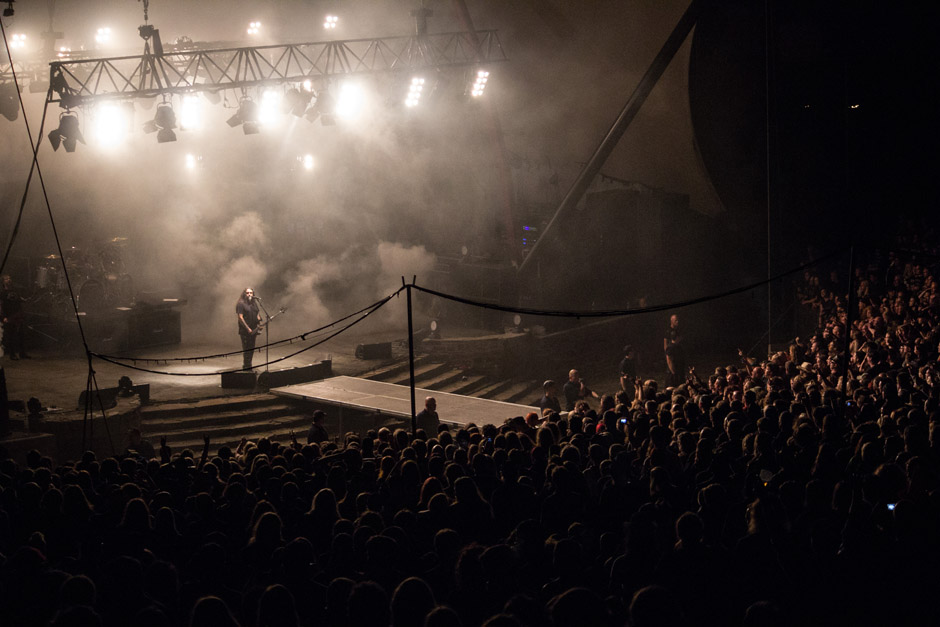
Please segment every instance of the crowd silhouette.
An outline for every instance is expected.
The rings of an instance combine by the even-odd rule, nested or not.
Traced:
[[[444,627],[629,626],[939,625],[940,488],[940,331],[936,257],[860,255],[849,303],[837,277],[805,273],[799,296],[815,330],[763,361],[747,358],[665,389],[650,380],[595,401],[577,401],[574,411],[524,417],[494,416],[493,423],[412,435],[403,429],[346,434],[340,442],[279,443],[265,438],[211,455],[160,448],[156,456],[56,461],[32,452],[24,463],[0,461],[0,599],[4,624],[20,626],[255,626]]]

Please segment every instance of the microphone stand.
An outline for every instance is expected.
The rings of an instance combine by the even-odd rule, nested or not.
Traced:
[[[271,317],[264,305],[261,299],[255,298],[265,315],[265,348],[266,352],[265,357],[265,372],[269,372],[269,324]]]

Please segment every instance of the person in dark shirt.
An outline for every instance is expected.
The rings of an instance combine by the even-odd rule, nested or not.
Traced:
[[[632,345],[628,344],[623,349],[623,357],[620,362],[618,370],[621,384],[621,389],[632,392],[634,388],[634,383],[637,377],[636,360],[636,355]]]
[[[236,304],[236,312],[238,319],[239,334],[241,341],[243,353],[243,370],[252,370],[252,361],[256,339],[261,327],[261,318],[259,306],[254,297],[254,291],[250,287],[245,289]]]
[[[549,409],[557,413],[561,413],[561,407],[557,395],[557,384],[552,380],[546,380],[543,384],[543,395],[539,402],[541,416],[545,414],[545,410]]]
[[[417,429],[423,429],[429,438],[437,435],[440,422],[438,414],[436,411],[436,399],[433,397],[427,397],[425,400],[425,408],[420,412],[416,416]]]
[[[569,380],[565,384],[563,389],[566,401],[566,411],[574,411],[576,402],[590,396],[599,400],[598,394],[588,388],[585,383],[581,378],[578,370],[573,369],[569,371]]]
[[[327,431],[323,425],[326,415],[324,411],[320,410],[314,410],[312,417],[313,423],[312,423],[308,432],[307,439],[307,444],[317,444],[330,439]]]
[[[685,366],[686,361],[684,345],[682,333],[679,326],[679,316],[674,314],[670,318],[670,324],[667,330],[663,341],[668,371],[669,373],[667,384],[670,386],[676,386],[680,385],[684,382],[686,373]]]

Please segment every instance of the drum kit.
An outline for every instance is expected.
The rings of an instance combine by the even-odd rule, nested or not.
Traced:
[[[93,249],[70,248],[65,251],[64,272],[61,258],[55,254],[46,255],[35,269],[33,296],[30,300],[33,311],[55,317],[70,316],[72,309],[68,282],[74,291],[79,311],[96,312],[109,308],[134,305],[135,294],[133,279],[126,271],[123,257],[128,241],[127,237],[115,237]],[[65,271],[69,274],[67,282]]]

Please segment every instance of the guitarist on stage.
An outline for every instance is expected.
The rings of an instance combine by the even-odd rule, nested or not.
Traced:
[[[253,289],[249,287],[245,289],[239,298],[236,305],[236,311],[238,318],[239,331],[243,352],[243,369],[250,371],[252,367],[252,359],[257,335],[261,328],[261,317],[258,303],[255,299]]]

